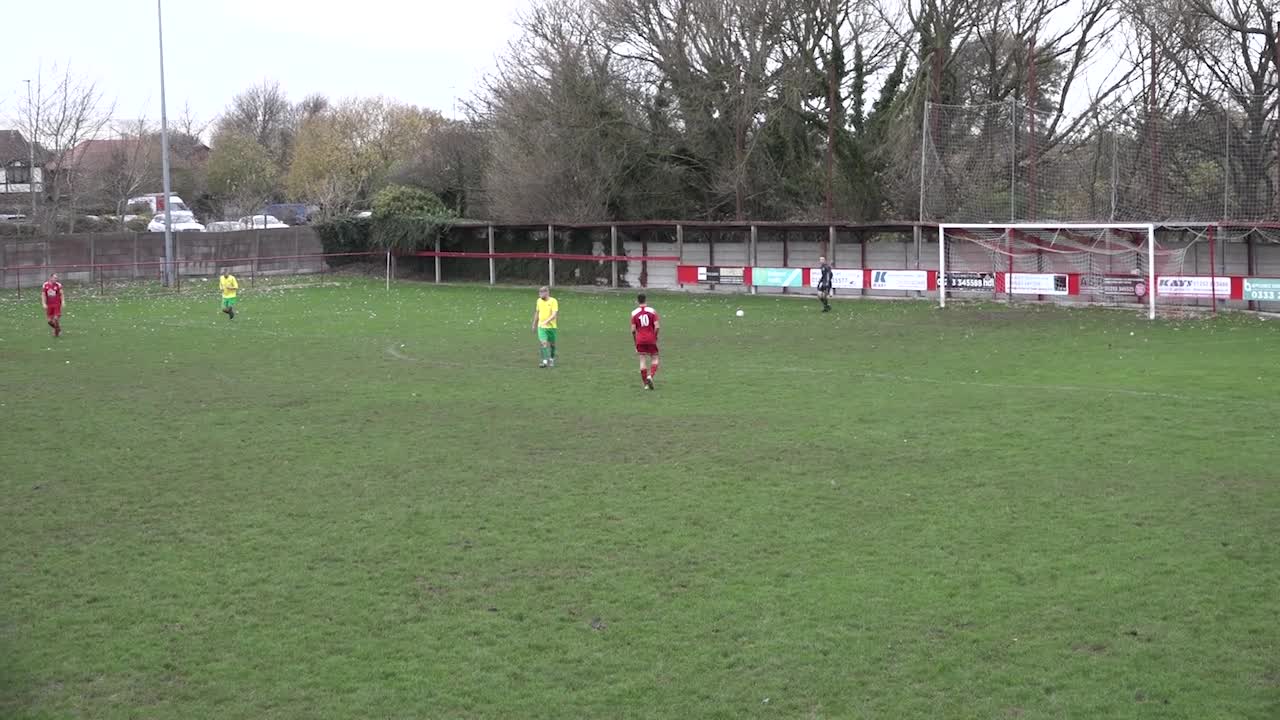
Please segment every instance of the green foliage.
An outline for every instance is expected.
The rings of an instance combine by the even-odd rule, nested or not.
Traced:
[[[818,129],[798,113],[781,113],[776,120],[763,128],[760,133],[763,153],[759,156],[755,173],[762,182],[753,206],[767,216],[785,216],[792,209],[814,204],[815,200],[823,196],[825,166],[816,159],[823,157],[817,145]],[[820,132],[825,133],[825,126]]]
[[[372,205],[373,217],[380,219],[395,217],[437,217],[447,215],[448,211],[443,202],[434,194],[420,188],[402,185],[391,185],[381,190],[374,196]]]
[[[81,217],[76,219],[75,228],[75,232],[80,233],[101,233],[110,232],[117,229],[116,223],[103,217]]]
[[[247,134],[227,132],[217,136],[210,158],[208,168],[208,181],[209,191],[223,202],[234,204],[243,212],[252,212],[258,205],[277,193],[279,174],[268,150]]]
[[[340,217],[313,225],[325,253],[332,254],[364,252],[372,249],[371,236],[372,221],[368,218],[348,217]],[[355,261],[353,259],[331,258],[329,261],[331,265],[340,265]]]
[[[373,202],[373,214],[372,218],[340,217],[314,225],[326,253],[361,252],[376,249],[389,249],[406,252],[434,247],[437,239],[447,243],[448,237],[447,229],[455,218],[438,197],[427,191],[407,186],[389,186],[376,195]]]
[[[852,133],[841,132],[835,147],[840,177],[841,193],[845,198],[844,205],[850,217],[860,220],[881,220],[890,208],[882,176],[890,169],[885,150],[891,141],[889,134],[894,115],[895,99],[899,97],[908,56],[904,50],[900,55],[884,83],[868,117],[862,120],[860,111]]]
[[[866,81],[870,72],[865,61],[861,39],[854,38],[854,51],[853,70],[851,76],[848,125],[855,135],[861,135],[865,126],[864,100],[866,95]],[[844,77],[843,54],[842,48],[838,45],[832,51],[832,56],[840,61],[836,66],[838,77]]]
[[[39,234],[37,225],[4,222],[0,224],[0,237],[31,237]]]
[[[448,226],[448,219],[425,216],[415,217],[391,216],[373,219],[371,238],[374,247],[407,252],[430,249],[435,246],[437,239],[443,240],[446,236],[442,233]]]
[[[373,199],[373,214],[370,237],[371,246],[409,252],[433,247],[447,236],[445,232],[455,216],[436,195],[423,189],[400,185],[391,185],[378,192]]]
[[[310,114],[300,126],[286,180],[287,189],[292,197],[319,205],[332,215],[340,215],[367,201],[370,194],[385,185],[393,165],[399,160],[411,156],[418,150],[415,141],[442,119],[435,113],[376,97],[349,100],[330,108],[320,101],[312,101]]]

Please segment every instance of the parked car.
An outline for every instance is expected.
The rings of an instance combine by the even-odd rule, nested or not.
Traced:
[[[271,215],[259,215],[240,217],[239,223],[246,229],[265,229],[288,228],[290,226],[282,222],[277,218]]]
[[[265,215],[277,217],[290,226],[297,225],[304,225],[310,223],[310,211],[306,205],[299,203],[280,203],[268,205],[259,211],[255,215]]]
[[[170,209],[171,223],[172,232],[205,232],[205,226],[195,220],[193,212],[182,210]],[[165,232],[165,213],[160,213],[151,219],[147,226],[148,232]]]
[[[247,229],[240,221],[217,221],[206,224],[205,232],[231,232],[242,231]]]

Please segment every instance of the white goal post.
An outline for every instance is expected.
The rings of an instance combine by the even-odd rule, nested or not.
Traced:
[[[1146,293],[1149,319],[1155,319],[1157,286],[1155,225],[1147,223],[938,223],[939,258],[937,287],[940,307],[946,307],[948,269],[949,234],[969,234],[1003,238],[1000,242],[976,242],[984,246],[990,255],[1005,255],[1012,269],[1016,252],[1015,243],[1027,244],[1025,240],[1014,240],[1018,236],[1035,238],[1034,252],[1041,256],[1046,253],[1072,258],[1092,256],[1113,257],[1123,254],[1133,257],[1142,254],[1139,243],[1122,251],[1111,250],[1106,240],[1089,241],[1095,237],[1102,238],[1110,231],[1119,231],[1138,237],[1145,236]],[[1136,258],[1133,272],[1137,271]]]

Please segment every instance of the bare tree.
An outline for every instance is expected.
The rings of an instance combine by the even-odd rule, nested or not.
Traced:
[[[204,141],[206,135],[215,122],[203,119],[192,109],[190,102],[186,100],[182,110],[172,123],[171,130],[179,134]]]
[[[983,168],[1009,192],[1026,193],[1024,213],[1037,214],[1036,198],[1051,182],[1037,183],[1037,174],[1052,175],[1061,180],[1089,165],[1096,144],[1088,142],[1104,114],[1133,101],[1143,67],[1125,33],[1119,0],[909,0],[899,5],[879,1],[882,16],[893,25],[904,46],[912,48],[915,73],[897,109],[897,134],[882,146],[887,161],[894,169],[896,203],[903,212],[920,186],[920,155],[943,148],[968,154],[944,159],[952,173],[931,173],[926,180],[944,185],[932,190],[939,197],[957,197],[966,191],[990,194],[970,173],[975,168]],[[945,107],[932,110],[926,127],[921,112],[928,100]],[[1010,188],[1009,177],[1025,179],[1026,188]]]
[[[663,125],[679,137],[658,144],[674,146],[670,160],[701,204],[703,215],[746,217],[765,188],[754,182],[753,162],[768,160],[757,155],[763,135],[759,131],[783,111],[777,91],[786,19],[790,16],[789,4],[781,0],[599,0],[602,16],[606,19],[614,54],[632,63],[634,76],[647,79],[649,89],[663,101]]]
[[[110,120],[114,111],[114,101],[107,101],[95,81],[76,75],[68,65],[61,73],[55,65],[51,73],[55,79],[46,85],[42,68],[38,73],[33,94],[22,114],[33,121],[34,136],[47,153],[45,185],[48,199],[44,221],[50,231],[57,229],[59,216],[65,214],[69,231],[74,233],[84,178],[80,170],[81,154],[76,149],[85,141],[97,137]]]
[[[158,141],[154,131],[144,117],[133,121],[116,124],[113,129],[115,137],[104,165],[95,172],[96,177],[90,178],[98,190],[103,204],[114,208],[122,223],[127,210],[127,201],[159,182],[158,155]]]
[[[286,179],[288,191],[294,197],[319,204],[323,215],[329,217],[346,211],[369,198],[386,183],[394,165],[410,155],[430,128],[444,121],[439,114],[379,98],[349,99],[329,109],[327,101],[303,121],[298,132],[294,157]]]
[[[406,156],[396,162],[391,171],[391,181],[401,184],[422,187],[432,191],[459,217],[473,216],[482,203],[482,193],[484,185],[484,170],[487,158],[487,141],[482,129],[475,124],[463,121],[449,121],[435,126],[422,135]]]
[[[969,148],[964,163],[980,164],[1010,199],[1030,187],[1029,211],[1044,188],[1068,188],[1080,172],[1101,173],[1102,136],[1115,116],[1132,111],[1149,51],[1126,32],[1120,0],[578,0],[570,4],[542,3],[526,18],[523,37],[488,84],[479,116],[489,132],[487,190],[499,215],[546,218],[550,212],[596,217],[618,213],[699,215],[705,217],[814,217],[824,194],[844,217],[915,216],[920,195],[923,114],[928,100],[956,110],[936,117],[927,131],[930,140]],[[957,171],[949,181],[958,192],[967,175]],[[1254,0],[1195,0],[1199,2],[1242,3]],[[971,106],[996,108],[989,112],[959,110]]]
[[[843,112],[854,125],[866,108],[868,84],[891,67],[901,50],[899,39],[870,0],[800,0],[790,4],[788,12],[783,16],[781,62],[793,62],[807,70],[807,76],[779,75],[788,84],[804,84],[802,89],[814,121],[825,123],[829,103],[843,104]],[[828,96],[829,85],[834,80],[836,92],[833,98]]]
[[[331,104],[329,100],[324,94],[314,93],[305,97],[297,106],[295,110],[295,116],[299,126],[308,119],[318,116],[322,114],[331,108]]]
[[[620,72],[618,59],[606,48],[601,19],[590,1],[558,2],[548,1],[535,6],[522,20],[523,36],[512,45],[511,53],[486,82],[486,95],[479,110],[490,126],[489,164],[485,172],[485,184],[493,212],[501,219],[601,220],[618,214],[627,175],[643,158],[636,126],[639,120],[625,76]]]
[[[264,81],[236,95],[217,123],[215,135],[226,133],[252,137],[262,146],[280,171],[288,167],[297,126],[295,107],[290,103],[285,92],[278,82]]]
[[[777,96],[778,111],[763,131],[776,137],[766,147],[772,177],[762,178],[767,187],[786,190],[770,200],[773,212],[787,217],[811,219],[839,216],[860,219],[878,218],[883,209],[876,164],[869,155],[879,143],[883,122],[870,122],[877,109],[898,91],[894,71],[902,52],[894,35],[869,0],[803,0],[792,3],[784,19],[778,69],[771,92]]]
[[[1280,211],[1280,181],[1275,177],[1276,159],[1280,149],[1280,87],[1280,48],[1274,16],[1278,7],[1260,0],[1171,0],[1160,3],[1132,3],[1129,14],[1158,54],[1147,102],[1154,134],[1176,134],[1180,146],[1204,156],[1225,169],[1220,218],[1251,219],[1274,218]],[[1148,184],[1159,191],[1159,184],[1193,187],[1196,169],[1182,162],[1175,148],[1150,148],[1148,142],[1141,151],[1151,154]]]

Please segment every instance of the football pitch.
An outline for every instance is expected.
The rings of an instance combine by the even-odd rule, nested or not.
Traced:
[[[1123,311],[889,302],[838,302],[826,316],[815,299],[650,294],[662,320],[663,367],[654,393],[642,391],[628,331],[632,294],[562,290],[558,368],[538,369],[530,290],[338,280],[309,288],[244,290],[235,321],[219,314],[217,294],[69,296],[63,338],[50,338],[36,298],[0,300],[0,718],[1188,718],[1280,718],[1280,321],[1241,315],[1153,322]]]

